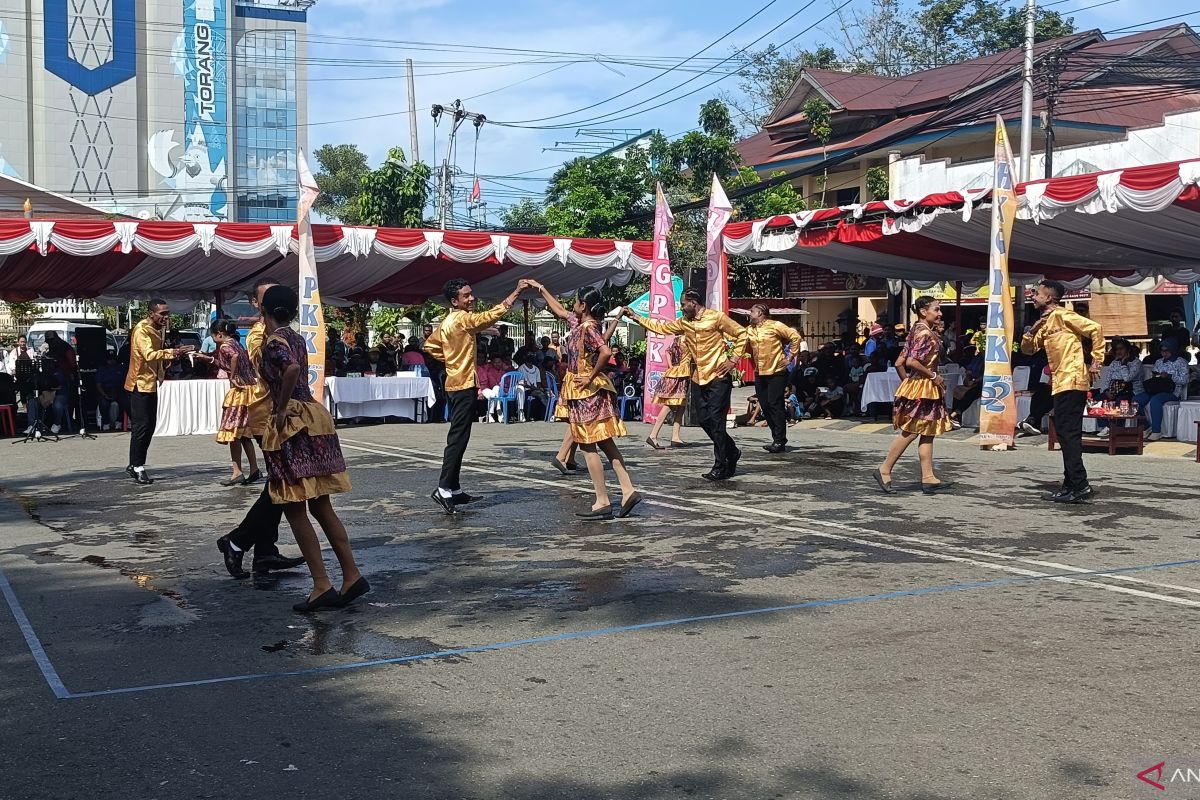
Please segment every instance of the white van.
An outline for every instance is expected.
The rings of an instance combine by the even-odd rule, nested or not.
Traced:
[[[56,332],[60,338],[67,342],[73,347],[77,347],[76,330],[80,328],[92,328],[104,330],[104,326],[91,323],[60,321],[37,321],[32,325],[27,333],[28,346],[36,351],[44,344],[47,332],[52,330]],[[106,347],[115,351],[118,349],[113,334],[106,331]]]

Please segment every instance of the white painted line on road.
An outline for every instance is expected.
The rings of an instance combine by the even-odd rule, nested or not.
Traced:
[[[789,515],[760,508],[747,508],[702,498],[684,497],[656,491],[640,490],[649,504],[693,514],[698,504],[728,512],[732,521],[753,523],[762,521],[763,517],[770,518],[774,527],[809,536],[856,544],[861,546],[932,558],[1030,577],[1044,577],[1060,583],[1098,588],[1106,591],[1190,607],[1200,607],[1200,602],[1142,590],[1092,581],[1049,575],[1043,572],[981,560],[963,555],[954,555],[946,550],[968,550],[930,540],[924,540],[860,528],[860,533],[881,539],[908,540],[924,545],[919,548],[816,530],[795,525]],[[439,455],[392,445],[364,442],[341,438],[343,448],[383,455],[404,455],[408,460],[433,466],[441,466]],[[522,480],[585,494],[592,494],[591,485],[581,486],[523,474]],[[970,552],[980,556],[1011,562],[1024,560],[1003,554],[975,550]],[[462,470],[496,477],[495,469],[464,464]],[[1062,565],[1066,571],[1096,572],[1085,568]],[[1175,588],[1162,583],[1163,588]]]

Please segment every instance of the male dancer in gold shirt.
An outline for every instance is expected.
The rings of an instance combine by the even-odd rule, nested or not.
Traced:
[[[1054,423],[1064,462],[1064,481],[1061,489],[1045,498],[1054,502],[1082,503],[1096,494],[1089,482],[1082,458],[1082,424],[1088,392],[1101,370],[1105,356],[1105,340],[1100,324],[1060,306],[1066,288],[1061,282],[1043,279],[1033,297],[1033,304],[1043,315],[1026,330],[1021,343],[1021,351],[1030,356],[1045,348],[1052,373],[1052,394],[1054,405]],[[1091,364],[1086,366],[1082,342],[1086,339],[1090,342]]]
[[[158,386],[164,378],[165,364],[196,349],[191,345],[170,349],[163,349],[163,329],[169,322],[169,306],[164,300],[155,299],[150,302],[148,316],[134,327],[130,336],[130,362],[124,387],[130,398],[131,437],[127,473],[140,486],[154,483],[145,470],[147,455],[156,427]]]
[[[800,333],[788,326],[771,318],[769,309],[763,302],[752,306],[748,331],[748,341],[753,354],[756,374],[755,393],[772,433],[772,444],[763,446],[767,452],[775,454],[784,452],[787,441],[785,394],[789,373],[789,363],[794,367],[799,352],[801,340]],[[790,345],[790,357],[784,358],[784,344]]]
[[[735,365],[734,354],[740,355],[746,351],[747,331],[723,313],[704,307],[701,294],[694,290],[686,290],[681,297],[683,318],[672,321],[661,321],[640,317],[627,307],[622,310],[625,315],[646,329],[661,335],[683,335],[696,367],[692,380],[699,389],[701,412],[701,426],[714,444],[714,467],[702,476],[707,480],[720,481],[734,476],[741,453],[725,428],[732,386],[731,372]],[[732,342],[732,349],[727,349],[727,342]]]
[[[454,514],[458,505],[471,502],[474,498],[461,490],[460,482],[461,465],[470,437],[477,397],[476,376],[476,335],[503,317],[509,311],[521,292],[531,285],[524,278],[504,301],[486,312],[472,312],[475,302],[471,286],[464,279],[452,279],[445,284],[443,291],[450,308],[449,312],[425,343],[425,351],[435,359],[444,362],[446,370],[445,389],[446,401],[449,405],[450,424],[439,482],[431,497],[447,514]]]

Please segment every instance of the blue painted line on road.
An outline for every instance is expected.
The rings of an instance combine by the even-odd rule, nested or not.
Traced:
[[[1063,579],[1079,579],[1200,565],[1200,559],[1081,572],[1060,573],[927,587],[842,598],[809,601],[800,603],[703,615],[581,631],[567,632],[505,642],[437,651],[421,654],[280,672],[248,674],[68,694],[65,699],[82,699],[169,689],[289,677],[315,676],[351,670],[440,659],[580,639],[595,638],[603,636],[784,612],[882,601],[996,587],[1013,586]]]
[[[35,632],[3,571],[0,569],[0,590],[6,601],[19,629],[24,637],[33,657],[49,686],[57,698],[66,699],[72,696],[63,683]]]

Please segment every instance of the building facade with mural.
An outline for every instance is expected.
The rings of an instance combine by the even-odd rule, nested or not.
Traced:
[[[105,210],[136,217],[194,221],[289,222],[295,219],[297,193],[296,150],[305,144],[307,11],[315,0],[0,0],[0,172]]]

